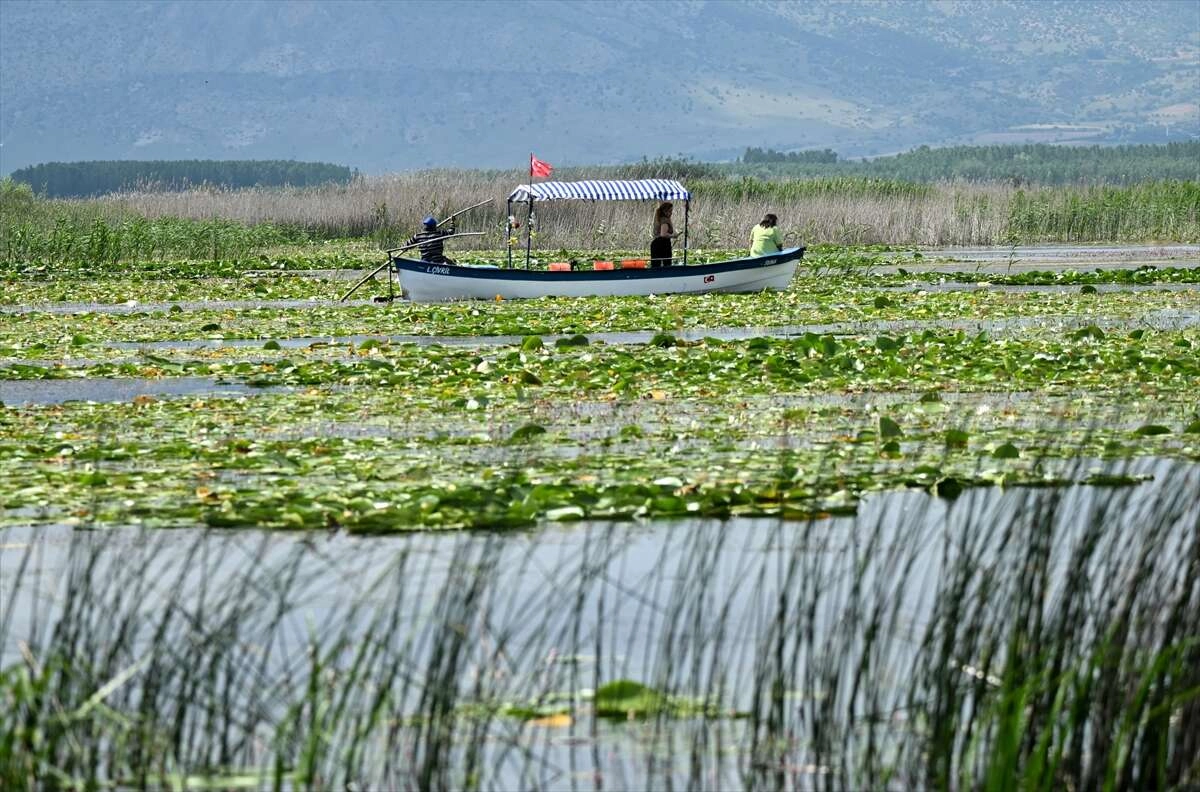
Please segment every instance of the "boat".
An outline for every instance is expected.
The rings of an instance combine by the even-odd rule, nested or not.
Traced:
[[[435,263],[394,255],[390,261],[399,276],[402,296],[415,303],[471,299],[513,299],[547,297],[634,296],[720,292],[754,292],[786,289],[805,251],[803,245],[760,256],[699,264],[688,264],[688,219],[691,195],[679,181],[663,179],[597,180],[574,182],[544,182],[519,185],[509,196],[507,267]],[[530,266],[531,221],[534,201],[603,200],[684,201],[684,221],[682,262],[668,266],[646,268],[645,260],[627,260],[616,266],[606,262],[583,268],[569,268],[565,263],[549,269],[535,269]],[[525,267],[513,266],[514,203],[526,205]]]
[[[467,299],[512,299],[546,297],[621,296],[676,294],[696,294],[712,292],[754,292],[786,289],[806,248],[794,247],[778,253],[706,264],[680,265],[656,268],[584,269],[557,271],[432,263],[404,258],[392,259],[400,277],[401,293],[406,299],[416,302],[432,302]]]

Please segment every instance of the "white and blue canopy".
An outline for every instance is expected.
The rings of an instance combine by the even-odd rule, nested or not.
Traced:
[[[527,202],[531,199],[536,201],[571,200],[659,200],[690,200],[690,192],[678,181],[662,179],[640,179],[636,180],[593,180],[574,182],[547,182],[519,185],[508,197],[508,202]]]

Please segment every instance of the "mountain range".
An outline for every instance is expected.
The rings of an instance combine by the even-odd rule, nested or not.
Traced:
[[[374,174],[423,167],[522,167],[531,151],[554,164],[613,163],[667,155],[715,161],[736,158],[748,145],[789,150],[833,148],[844,158],[892,153],[916,146],[1027,141],[1108,143],[1180,140],[1200,136],[1200,3],[1190,0],[1040,0],[729,2],[724,0],[440,2],[267,2],[164,0],[80,2],[5,0],[0,3],[0,174],[38,162],[101,159],[292,159],[337,162]]]

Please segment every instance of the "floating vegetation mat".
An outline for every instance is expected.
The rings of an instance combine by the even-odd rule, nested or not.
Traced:
[[[144,355],[138,361],[67,368],[9,364],[0,369],[15,379],[71,377],[80,381],[79,402],[10,408],[1,413],[0,506],[27,519],[31,509],[45,521],[183,523],[376,530],[529,525],[537,520],[709,514],[808,514],[852,505],[865,490],[918,485],[952,496],[968,485],[1056,480],[1045,459],[1150,454],[1200,458],[1200,425],[1192,398],[1200,373],[1200,331],[1106,333],[1091,325],[1070,335],[1006,338],[939,332],[868,338],[822,336],[685,343],[665,334],[643,347],[591,345],[582,336],[481,350],[436,346],[363,344],[334,357],[282,356],[268,360],[193,360]],[[91,377],[210,377],[214,381],[291,391],[237,399],[159,399],[144,395],[122,403],[86,402]],[[988,396],[1013,390],[1030,395],[1016,402],[995,404]]]

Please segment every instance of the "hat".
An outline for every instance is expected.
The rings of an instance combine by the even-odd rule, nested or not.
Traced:
[[[423,225],[427,228],[431,229],[436,228],[437,224],[436,219],[432,216],[427,216],[423,221]]]

